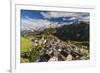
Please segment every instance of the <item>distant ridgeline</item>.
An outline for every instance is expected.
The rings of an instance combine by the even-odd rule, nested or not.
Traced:
[[[55,36],[64,41],[68,40],[81,41],[89,41],[89,23],[83,22],[78,22],[80,23],[75,23],[68,25],[63,25],[59,27],[53,28],[47,28],[41,31],[37,31],[31,32],[33,31],[27,30],[21,31],[21,35],[24,36],[28,35],[26,36],[33,35],[47,34],[51,34]]]
[[[78,24],[64,25],[64,26],[57,28],[57,31],[54,35],[63,40],[70,40],[83,41],[89,41],[89,24],[84,22],[81,22]]]
[[[46,29],[40,33],[44,34],[48,34],[46,33],[51,34],[52,34],[60,39],[64,41],[68,40],[81,41],[89,41],[89,23],[81,22],[77,24],[65,25],[62,26],[57,28],[50,28]]]

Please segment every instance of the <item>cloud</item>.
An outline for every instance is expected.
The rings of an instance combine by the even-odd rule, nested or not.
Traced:
[[[76,17],[72,17],[67,20],[73,20],[78,19]]]
[[[54,18],[65,17],[74,16],[78,16],[74,14],[76,13],[74,13],[68,12],[70,13],[66,12],[40,12],[41,14],[42,15],[46,18]]]
[[[50,11],[48,12],[40,12],[41,15],[45,18],[50,19],[55,18],[64,17],[63,19],[64,20],[73,20],[77,19],[82,21],[83,18],[83,22],[85,19],[85,21],[89,21],[89,17],[89,13],[81,12],[58,12],[54,11],[56,12],[51,11],[53,12]],[[71,17],[66,19],[65,17]],[[87,18],[88,16],[88,19],[85,18]]]
[[[73,17],[71,16],[75,17],[80,16],[88,15],[88,13],[84,13],[74,12],[58,12],[54,11],[56,12],[51,11],[53,12],[50,11],[48,12],[40,12],[41,14],[42,15],[47,18],[52,18],[65,17]]]
[[[47,13],[49,12],[41,12],[39,13],[45,17],[43,18],[51,18],[49,14]]]
[[[68,20],[68,19],[64,17],[64,18],[61,19],[64,21]]]
[[[88,16],[81,18],[80,21],[89,22],[90,21],[90,17]]]

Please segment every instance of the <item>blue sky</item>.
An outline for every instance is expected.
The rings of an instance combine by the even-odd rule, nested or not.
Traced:
[[[40,11],[27,10],[21,10],[21,18],[25,18],[28,17],[34,19],[42,19],[43,17],[40,13]]]
[[[21,10],[21,23],[22,29],[29,29],[30,26],[31,28],[36,29],[46,27],[46,28],[51,24],[54,26],[63,25],[67,25],[72,23],[76,20],[82,21],[89,22],[89,13],[83,12],[64,12],[58,11],[60,12],[52,11],[44,11],[30,10]]]

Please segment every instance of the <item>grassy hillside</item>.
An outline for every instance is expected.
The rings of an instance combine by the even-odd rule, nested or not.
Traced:
[[[21,52],[27,52],[28,50],[32,48],[32,43],[28,38],[22,37],[21,37]]]

